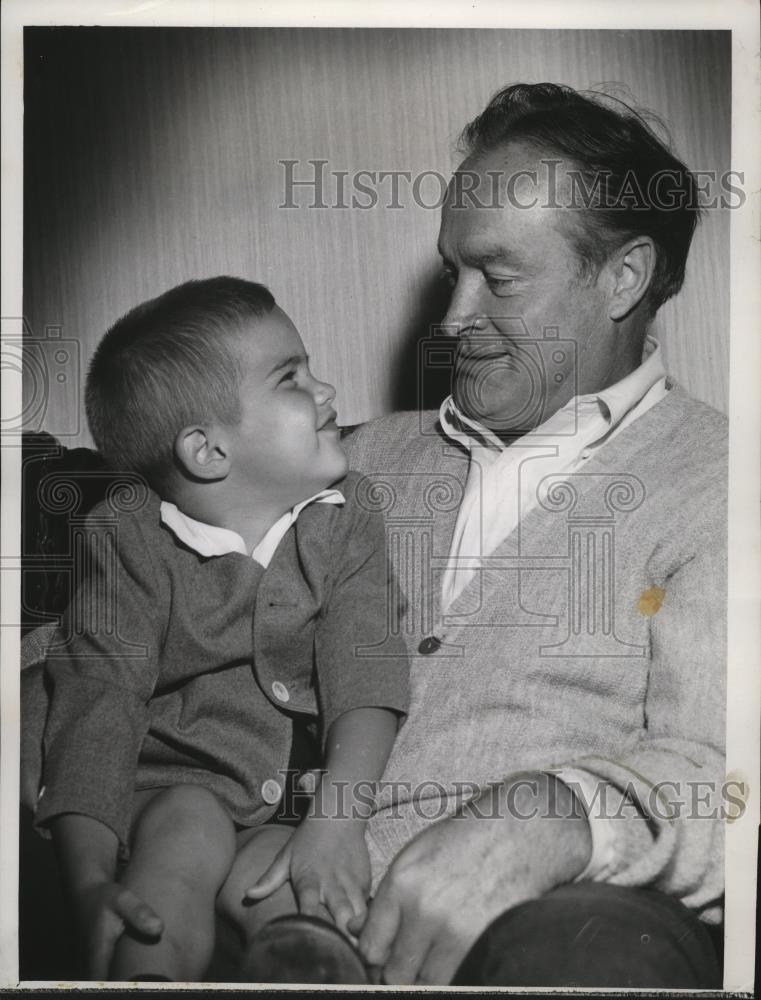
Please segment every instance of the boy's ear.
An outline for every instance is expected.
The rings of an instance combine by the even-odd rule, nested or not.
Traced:
[[[210,481],[225,479],[229,473],[231,466],[228,441],[222,428],[212,425],[194,425],[183,428],[175,438],[175,453],[177,460],[185,472],[194,478]]]

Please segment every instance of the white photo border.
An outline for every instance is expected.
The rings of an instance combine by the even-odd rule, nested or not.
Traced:
[[[747,0],[640,1],[635,5],[614,4],[606,0],[513,2],[453,0],[430,2],[295,2],[267,0],[4,0],[2,7],[2,317],[22,316],[23,25],[184,26],[416,27],[699,30],[732,31],[732,168],[744,171],[745,205],[732,213],[731,225],[729,606],[727,772],[744,780],[750,793],[742,819],[727,826],[726,847],[725,992],[742,993],[753,991],[756,905],[756,857],[760,810],[759,732],[761,711],[760,628],[761,528],[759,524],[761,417],[761,282],[760,198],[761,184],[761,90],[759,83],[759,24],[756,4]],[[19,639],[17,627],[6,624],[19,621],[20,447],[2,447],[2,643],[0,760],[0,988],[18,987],[18,812],[19,676]],[[2,366],[3,404],[20,413],[21,373]],[[220,984],[214,989],[242,989],[239,984]],[[24,983],[22,989],[52,984]]]

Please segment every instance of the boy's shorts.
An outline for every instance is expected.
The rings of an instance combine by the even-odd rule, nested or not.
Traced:
[[[308,772],[319,768],[324,764],[319,742],[314,733],[312,721],[294,717],[292,743],[283,796],[275,813],[264,823],[291,826],[297,826],[304,818],[308,812],[311,798],[298,784],[301,777]]]

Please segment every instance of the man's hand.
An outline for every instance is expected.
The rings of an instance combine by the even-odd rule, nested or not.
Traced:
[[[107,979],[116,941],[126,929],[143,938],[154,940],[160,938],[163,928],[162,922],[152,909],[135,896],[130,890],[115,882],[105,880],[78,891],[74,900],[86,950],[89,977],[94,980]]]
[[[584,869],[592,849],[588,823],[569,788],[550,775],[539,773],[519,777],[489,790],[455,816],[439,822],[422,832],[397,855],[385,876],[372,903],[360,937],[360,949],[367,964],[383,968],[384,983],[447,985],[476,938],[502,912],[574,878]],[[350,930],[359,932],[359,921],[350,923]]]
[[[281,850],[268,869],[246,893],[247,899],[256,900],[265,898],[289,880],[298,901],[300,913],[323,917],[326,907],[340,931],[347,933],[347,923],[353,919],[362,924],[366,913],[370,881],[370,864],[364,837],[364,822],[342,818],[310,818],[305,819],[288,842]]]

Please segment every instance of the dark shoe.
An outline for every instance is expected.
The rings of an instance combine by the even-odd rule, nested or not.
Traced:
[[[261,983],[325,984],[367,984],[369,980],[359,952],[345,936],[332,925],[321,919],[305,916],[293,915],[278,918],[270,922],[258,933],[246,952],[242,967],[242,981]]]

